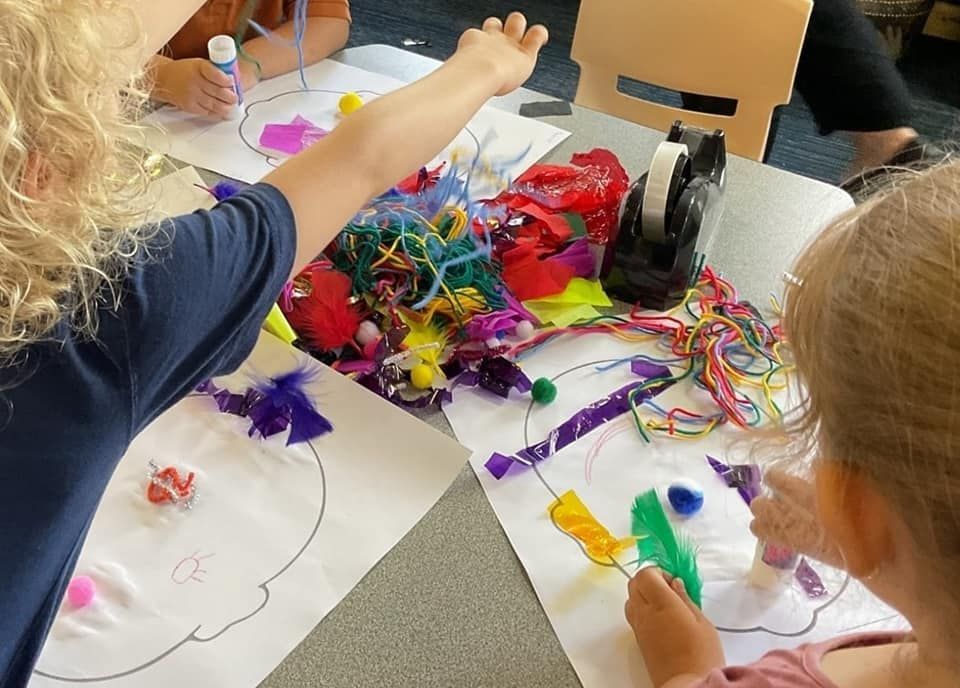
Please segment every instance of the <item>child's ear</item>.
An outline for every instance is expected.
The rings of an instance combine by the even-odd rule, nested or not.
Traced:
[[[893,559],[893,515],[887,499],[877,490],[873,481],[860,472],[834,461],[818,460],[816,470],[817,511],[827,537],[838,546],[844,557],[847,570],[856,578],[868,577],[880,570],[884,562]]]

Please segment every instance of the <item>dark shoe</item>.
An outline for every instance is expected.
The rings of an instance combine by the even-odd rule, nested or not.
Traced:
[[[947,161],[954,153],[939,145],[928,141],[923,137],[919,137],[905,146],[883,166],[870,169],[843,182],[840,186],[852,196],[855,202],[859,203],[865,200],[876,191],[884,186],[884,179],[902,169],[919,170]]]

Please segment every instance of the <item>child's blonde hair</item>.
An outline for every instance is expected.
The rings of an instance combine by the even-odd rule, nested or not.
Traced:
[[[952,615],[960,609],[960,589],[955,578],[960,568],[960,162],[951,162],[921,173],[907,173],[902,180],[831,226],[806,250],[792,271],[799,281],[788,288],[784,325],[806,393],[803,411],[789,429],[799,451],[807,456],[812,449],[824,460],[840,462],[872,479],[908,526],[915,541],[924,587],[920,599],[930,599],[931,590],[945,590],[953,601]]]
[[[9,364],[26,345],[48,336],[59,321],[68,320],[75,331],[90,335],[95,331],[98,296],[119,297],[115,285],[145,237],[143,229],[146,178],[141,163],[142,154],[129,144],[139,141],[133,119],[145,98],[130,70],[142,39],[138,20],[129,5],[111,0],[0,0],[0,365]],[[24,194],[24,180],[38,168],[45,183],[36,198]]]

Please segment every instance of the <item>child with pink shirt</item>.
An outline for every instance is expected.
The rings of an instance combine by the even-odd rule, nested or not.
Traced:
[[[682,583],[654,569],[641,570],[630,582],[626,613],[656,688],[956,688],[960,680],[960,386],[960,161],[911,175],[833,224],[805,251],[792,271],[799,279],[787,289],[784,325],[806,393],[802,409],[786,428],[790,457],[816,456],[812,462],[793,461],[810,479],[772,470],[766,478],[775,496],[754,501],[754,532],[764,540],[786,545],[845,570],[910,621],[911,634],[868,633],[771,653],[749,666],[727,667],[716,629],[685,594]]]

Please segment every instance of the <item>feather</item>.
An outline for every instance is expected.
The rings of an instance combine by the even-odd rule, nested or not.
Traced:
[[[421,362],[427,365],[442,379],[444,375],[439,365],[439,360],[447,343],[447,336],[434,321],[421,322],[412,317],[402,316],[404,322],[410,330],[403,343],[408,349],[415,350],[417,356]]]
[[[332,431],[334,426],[319,413],[314,402],[305,390],[306,386],[317,381],[321,373],[320,369],[311,362],[306,363],[285,374],[255,383],[254,388],[262,397],[251,407],[248,414],[255,427],[250,431],[257,430],[265,437],[281,430],[289,424],[290,431],[286,445],[304,442]]]
[[[351,288],[351,280],[346,274],[333,270],[314,270],[309,277],[311,287],[309,295],[292,299],[291,308],[285,312],[290,324],[309,346],[318,351],[328,351],[336,349],[352,341],[358,329],[361,319],[360,313],[350,304]]]
[[[659,497],[656,491],[651,489],[637,497],[632,508],[632,534],[636,537],[640,562],[654,564],[668,574],[681,579],[691,600],[699,607],[701,603],[702,583],[697,564],[695,547],[689,539],[675,533],[664,511]]]

